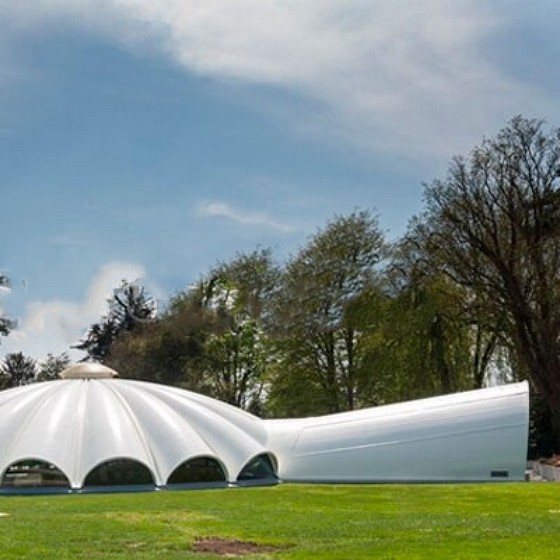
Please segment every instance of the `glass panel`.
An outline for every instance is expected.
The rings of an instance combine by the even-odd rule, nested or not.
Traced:
[[[225,474],[220,464],[215,459],[207,457],[200,457],[189,460],[183,463],[173,471],[168,480],[168,484],[186,484],[190,483],[221,482],[226,480]]]
[[[262,454],[251,460],[242,470],[238,477],[238,481],[266,480],[277,479],[271,457],[267,454]]]
[[[69,487],[69,481],[62,471],[55,466],[46,462],[34,460],[26,460],[11,465],[6,471],[2,479],[2,486],[9,487]]]
[[[154,481],[150,470],[142,464],[136,461],[130,460],[120,459],[106,462],[100,465],[91,471],[86,478],[84,486],[117,486],[140,485],[154,485]]]

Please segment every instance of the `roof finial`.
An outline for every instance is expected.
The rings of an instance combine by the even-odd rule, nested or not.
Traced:
[[[108,367],[98,363],[78,363],[67,368],[60,373],[60,378],[65,379],[104,379],[119,377],[118,373],[114,370]]]

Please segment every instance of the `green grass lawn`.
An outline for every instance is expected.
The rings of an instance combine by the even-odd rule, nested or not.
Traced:
[[[560,546],[560,483],[499,483],[493,484],[436,485],[281,485],[276,487],[121,494],[0,497],[0,559],[149,559],[220,558],[216,555],[192,552],[192,543],[196,537],[217,536],[281,546],[277,551],[253,554],[246,558],[379,559],[452,559],[502,559],[555,558]]]

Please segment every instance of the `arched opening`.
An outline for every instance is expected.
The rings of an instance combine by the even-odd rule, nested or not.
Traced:
[[[269,454],[261,454],[250,460],[243,468],[237,478],[237,482],[243,485],[260,484],[275,484],[279,481],[276,472],[275,459]]]
[[[133,460],[127,459],[115,459],[103,463],[94,468],[87,476],[83,486],[135,486],[139,485],[146,486],[154,486],[155,484],[153,476],[150,470],[143,464]]]
[[[168,485],[185,484],[208,484],[222,486],[226,484],[226,476],[223,467],[216,459],[209,457],[197,457],[184,462],[177,467],[169,477],[167,483]]]
[[[32,459],[28,459],[12,464],[7,468],[2,477],[1,486],[7,488],[21,489],[30,488],[69,488],[70,484],[68,479],[64,473],[54,465],[44,461]]]

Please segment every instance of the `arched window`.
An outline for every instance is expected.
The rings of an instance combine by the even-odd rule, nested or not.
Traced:
[[[273,458],[268,454],[261,454],[250,460],[241,471],[237,479],[238,482],[245,483],[274,483],[278,481]]]
[[[54,465],[40,460],[29,459],[12,464],[6,470],[2,478],[1,486],[5,487],[16,488],[45,487],[54,487],[67,488],[70,486],[69,481],[65,474]]]
[[[226,477],[223,468],[217,460],[209,457],[199,457],[186,461],[177,467],[170,476],[167,482],[169,485],[174,484],[213,483],[226,482]]]
[[[84,486],[118,486],[141,485],[155,485],[154,480],[151,472],[146,466],[136,461],[127,459],[116,459],[101,464],[93,469],[87,476],[85,480]]]

